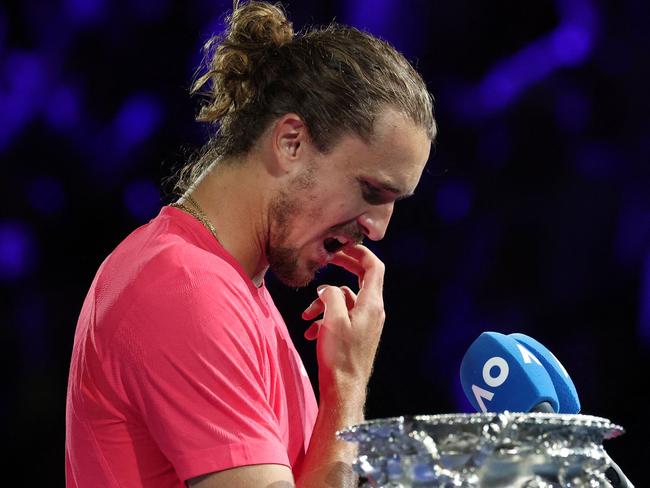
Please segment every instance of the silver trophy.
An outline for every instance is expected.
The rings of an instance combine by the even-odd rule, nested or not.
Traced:
[[[503,412],[498,414],[452,414],[393,418],[373,420],[339,431],[338,438],[358,444],[358,453],[354,468],[361,477],[365,488],[449,487],[476,488],[553,488],[612,487],[605,472],[613,470],[615,466],[603,448],[603,440],[616,437],[624,432],[623,428],[603,418],[584,415]]]

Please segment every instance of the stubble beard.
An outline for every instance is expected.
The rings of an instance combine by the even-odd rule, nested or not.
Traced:
[[[270,268],[278,279],[284,284],[291,287],[300,288],[306,286],[312,281],[320,266],[317,262],[310,260],[302,267],[299,257],[299,249],[288,245],[283,242],[284,237],[290,234],[292,225],[304,211],[301,206],[309,200],[306,192],[314,185],[314,168],[309,168],[294,180],[287,191],[280,191],[271,204],[272,229],[267,246],[266,253]]]
[[[300,262],[298,258],[298,250],[290,247],[274,247],[269,250],[269,256],[268,254],[270,268],[278,279],[287,286],[297,288],[301,288],[307,286],[314,278],[319,266],[316,262],[310,261],[307,264],[306,269],[301,269]]]

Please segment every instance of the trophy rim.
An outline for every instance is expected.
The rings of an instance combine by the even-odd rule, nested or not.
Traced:
[[[394,423],[395,428],[399,428],[410,422],[421,422],[431,425],[451,425],[484,424],[492,422],[499,417],[508,419],[522,425],[555,425],[593,428],[602,432],[603,440],[613,439],[623,434],[625,430],[622,426],[618,425],[603,417],[581,414],[533,413],[512,412],[506,411],[504,412],[470,413],[451,413],[423,415],[409,415],[368,420],[339,430],[336,434],[338,438],[343,438],[361,429],[366,430],[375,427],[387,427]]]

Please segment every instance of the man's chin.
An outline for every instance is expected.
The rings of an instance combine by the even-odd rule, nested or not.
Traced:
[[[298,279],[293,277],[288,279],[283,277],[278,277],[279,281],[286,286],[292,288],[303,288],[307,286],[312,280],[313,282],[313,277],[309,279]]]
[[[289,287],[296,288],[300,288],[305,287],[311,283],[315,278],[316,273],[323,267],[316,263],[310,262],[305,268],[301,269],[294,268],[290,270],[288,269],[277,269],[271,266],[272,271],[280,282]]]

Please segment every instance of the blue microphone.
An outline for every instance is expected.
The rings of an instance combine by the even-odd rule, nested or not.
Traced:
[[[462,361],[460,371],[463,390],[475,409],[484,412],[501,412],[506,410],[518,412],[528,412],[539,409],[539,404],[546,405],[545,411],[559,411],[559,400],[550,375],[536,355],[525,346],[513,338],[496,332],[484,332],[471,344]]]
[[[581,407],[576,388],[567,371],[554,354],[538,341],[526,335],[519,333],[508,334],[511,337],[528,349],[538,358],[546,370],[550,377],[558,397],[559,407],[555,412],[560,413],[576,414],[580,412]]]
[[[471,344],[462,361],[460,371],[463,390],[475,409],[484,412],[501,412],[506,410],[518,412],[569,413],[574,414],[580,412],[580,404],[576,389],[566,370],[555,356],[543,345],[531,337],[518,333],[506,335],[494,332],[484,332]],[[614,488],[633,488],[632,484],[615,462],[607,456],[610,466],[604,473]]]

